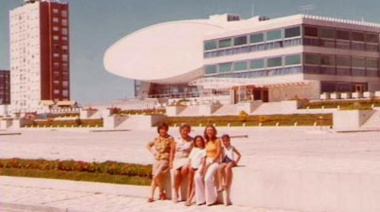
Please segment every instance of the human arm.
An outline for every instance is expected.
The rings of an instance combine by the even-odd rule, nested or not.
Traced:
[[[169,164],[169,165],[170,170],[173,166],[173,163],[175,155],[176,149],[176,143],[174,139],[175,138],[173,138],[170,144],[170,149]]]
[[[152,148],[155,144],[155,143],[154,139],[153,141],[148,142],[146,146],[146,147],[150,153],[154,156],[156,155],[156,151]]]

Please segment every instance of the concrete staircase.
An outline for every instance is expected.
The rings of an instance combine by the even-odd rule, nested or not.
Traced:
[[[186,106],[186,108],[182,111],[180,112],[178,116],[198,116],[199,114],[199,107],[198,105],[195,105],[191,106]]]
[[[251,114],[252,115],[260,115],[277,114],[281,114],[282,112],[282,106],[281,102],[266,102],[257,107]]]
[[[237,115],[239,114],[237,110],[237,105],[233,105],[235,104],[231,105],[224,105],[214,112],[213,115],[216,116],[233,115]]]
[[[380,131],[380,109],[375,109],[374,113],[371,116],[361,127],[361,128],[368,129],[379,129]]]

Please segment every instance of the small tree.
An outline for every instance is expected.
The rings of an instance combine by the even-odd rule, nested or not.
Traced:
[[[242,111],[244,110],[240,111],[239,116],[240,121],[245,123],[246,121],[247,123],[248,115],[245,111]]]

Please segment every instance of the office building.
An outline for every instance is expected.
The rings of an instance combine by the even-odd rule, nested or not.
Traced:
[[[230,96],[230,103],[236,103],[242,101],[260,100],[264,102],[279,101],[297,98],[304,98],[312,100],[318,100],[321,94],[327,92],[335,92],[339,93],[350,92],[372,92],[380,90],[379,53],[380,24],[299,14],[290,16],[272,19],[264,17],[254,17],[243,21],[238,15],[225,14],[212,16],[206,20],[192,20],[168,22],[147,27],[123,38],[110,47],[106,52],[104,58],[106,70],[121,76],[139,80],[139,91],[144,90],[147,96],[154,97],[158,88],[167,88],[160,95],[187,97],[190,90],[190,96],[212,95],[216,97],[226,95]]]

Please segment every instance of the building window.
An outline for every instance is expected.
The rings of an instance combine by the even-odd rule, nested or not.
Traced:
[[[53,31],[59,31],[59,27],[55,26],[53,27]]]
[[[282,38],[282,34],[281,30],[272,30],[274,31],[270,31],[266,32],[266,39],[267,41],[278,40]]]
[[[62,56],[62,60],[66,62],[67,60],[68,62],[68,55],[67,54],[63,54]]]
[[[337,66],[348,67],[352,66],[351,65],[351,60],[349,56],[337,56],[336,59]]]
[[[205,68],[205,74],[213,74],[217,73],[217,66],[215,65],[207,65]]]
[[[230,47],[231,45],[231,38],[229,38],[225,39],[219,40],[219,48],[221,48]]]
[[[342,40],[350,40],[350,33],[348,31],[338,30],[336,32],[336,38]]]
[[[62,96],[67,97],[68,97],[68,93],[69,95],[68,90],[63,90],[62,92]]]
[[[62,19],[62,24],[63,26],[67,26],[68,24],[67,23],[67,19]]]
[[[247,44],[247,36],[238,36],[240,37],[235,37],[234,40],[234,46],[237,46]]]
[[[54,8],[53,11],[53,13],[58,13],[58,9]]]
[[[54,89],[54,94],[59,94],[60,92],[60,90],[56,89]]]
[[[67,11],[66,10],[62,10],[61,13],[62,17],[65,17],[66,19],[67,15]]]
[[[223,64],[219,64],[219,73],[230,72],[232,67],[232,63],[221,63]]]
[[[335,30],[333,29],[324,28],[320,28],[319,31],[319,36],[322,38],[327,38],[334,39],[335,37]]]
[[[245,61],[240,61],[242,62],[238,62],[234,63],[234,71],[243,71],[247,70],[247,62]]]
[[[217,42],[215,41],[206,41],[204,44],[204,50],[212,50],[217,48]]]
[[[285,29],[284,34],[285,34],[284,36],[285,38],[296,37],[300,36],[300,27],[298,26],[296,27],[294,27]]]
[[[361,58],[353,57],[352,60],[352,66],[354,67],[365,68],[365,58]]]
[[[379,60],[375,59],[367,58],[366,63],[366,67],[369,68],[378,69],[379,66],[378,61]]]
[[[251,34],[250,37],[250,43],[259,43],[264,41],[264,35],[263,33],[260,33],[256,34]]]
[[[364,42],[365,40],[365,38],[364,33],[356,32],[352,32],[351,37],[352,35],[352,39],[353,41],[357,41]]]
[[[282,57],[274,57],[276,58],[271,58],[267,59],[267,67],[272,67],[281,66],[282,64]]]
[[[294,65],[301,64],[301,56],[299,55],[287,55],[289,56],[285,56],[285,65]]]
[[[305,63],[306,64],[315,65],[319,65],[320,58],[319,55],[309,54],[305,54],[305,59],[304,57]]]
[[[264,67],[264,59],[256,59],[258,60],[254,60],[250,61],[250,69],[254,69],[252,70],[259,69],[263,69]]]
[[[304,34],[305,36],[318,37],[318,28],[314,27],[304,27]]]
[[[55,17],[53,18],[53,22],[57,23],[58,21],[59,23],[59,18]]]
[[[366,34],[366,41],[372,43],[378,43],[379,41],[379,35],[377,34]]]
[[[53,38],[53,40],[59,40],[59,36],[58,35],[54,35]]]
[[[320,61],[321,65],[332,66],[336,65],[335,64],[335,56],[333,55],[321,55],[320,57]]]
[[[68,33],[68,32],[67,28],[62,28],[62,33],[63,35],[67,35]]]
[[[63,81],[62,84],[63,88],[67,88],[68,86],[68,81]]]

